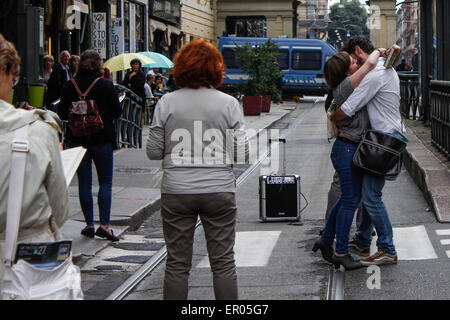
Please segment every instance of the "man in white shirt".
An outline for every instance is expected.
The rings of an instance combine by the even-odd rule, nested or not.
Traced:
[[[332,115],[332,121],[338,121],[351,116],[366,105],[372,129],[391,134],[396,130],[402,132],[401,116],[399,111],[400,101],[399,79],[394,68],[387,69],[383,66],[385,58],[380,57],[377,66],[369,72],[342,106]],[[374,225],[378,236],[377,244],[378,250],[374,255],[360,261],[364,265],[396,263],[398,259],[393,240],[393,229],[386,208],[382,200],[382,192],[385,182],[385,178],[366,174],[363,178],[362,191],[362,199],[366,210],[363,209],[362,220],[354,239],[349,244],[349,248],[354,252],[362,252],[370,248],[373,227]],[[373,50],[373,46],[368,39],[362,36],[357,36],[349,39],[343,49],[353,56],[362,64]]]

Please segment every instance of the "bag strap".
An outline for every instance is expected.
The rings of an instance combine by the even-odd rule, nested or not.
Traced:
[[[19,226],[22,204],[23,189],[27,154],[29,151],[28,138],[28,130],[29,124],[15,130],[15,134],[12,146],[12,156],[8,195],[7,214],[5,236],[5,251],[3,264],[7,264],[12,265],[14,261],[15,249],[18,236]]]
[[[89,87],[84,93],[81,93],[81,91],[76,83],[76,82],[73,77],[70,79],[74,86],[80,99],[82,98],[83,99],[85,98],[93,87],[102,77],[99,77],[95,79]]]

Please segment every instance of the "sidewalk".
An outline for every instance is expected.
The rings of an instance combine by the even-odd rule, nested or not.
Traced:
[[[431,128],[424,125],[421,121],[413,120],[405,120],[407,131],[406,137],[409,141],[405,155],[404,164],[409,173],[422,192],[431,209],[434,211],[437,221],[444,223],[450,223],[450,160],[437,150],[431,143]]]
[[[130,227],[138,226],[147,216],[160,208],[160,184],[162,176],[161,161],[153,161],[148,159],[144,149],[148,132],[148,125],[143,128],[143,149],[120,149],[114,153],[114,179],[112,193],[111,225],[115,235],[119,235]],[[96,237],[94,240],[83,237],[80,232],[85,226],[84,218],[79,204],[78,191],[78,182],[76,176],[69,187],[70,217],[61,229],[65,237],[73,240],[73,256],[76,260],[82,256],[93,256],[108,245],[110,242]],[[295,102],[282,104],[272,104],[270,113],[262,113],[258,116],[245,116],[246,129],[254,129],[258,131],[268,127],[273,123],[295,109]],[[95,169],[93,171],[94,217],[98,228],[98,207],[97,203],[98,185]]]

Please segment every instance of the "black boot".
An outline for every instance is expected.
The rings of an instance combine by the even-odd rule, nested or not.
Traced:
[[[332,262],[335,266],[336,270],[337,269],[342,265],[346,270],[353,270],[359,268],[363,266],[359,260],[355,260],[350,254],[348,254],[344,256],[336,256],[334,253],[332,256]]]
[[[333,257],[334,250],[332,246],[325,243],[323,240],[319,239],[314,244],[312,251],[316,253],[319,248],[321,251],[322,257],[327,261],[331,263],[333,263],[332,257]]]

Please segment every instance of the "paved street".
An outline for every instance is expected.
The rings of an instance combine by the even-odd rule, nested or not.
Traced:
[[[274,125],[273,128],[290,126],[285,131],[287,142],[287,172],[301,175],[301,189],[309,204],[302,214],[303,225],[281,222],[261,223],[258,219],[258,178],[260,170],[255,170],[237,189],[238,208],[237,237],[235,249],[238,272],[239,298],[246,300],[272,300],[325,299],[328,283],[329,267],[318,254],[311,254],[311,248],[323,225],[328,190],[333,171],[329,156],[332,144],[326,140],[326,125],[323,106],[323,98],[313,98],[298,104],[294,117]],[[381,289],[368,289],[366,283],[370,275],[366,268],[345,273],[345,299],[448,299],[450,271],[447,267],[449,262],[448,225],[437,223],[422,194],[405,169],[395,182],[387,182],[384,192],[384,198],[394,226],[394,234],[400,261],[397,266],[381,266]],[[206,253],[203,231],[200,226],[196,232],[193,265],[190,277],[189,300],[213,299],[212,279]],[[146,279],[126,299],[162,299],[163,263]],[[158,221],[158,213],[151,218]],[[302,207],[306,206],[303,199]]]

